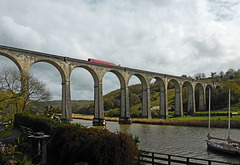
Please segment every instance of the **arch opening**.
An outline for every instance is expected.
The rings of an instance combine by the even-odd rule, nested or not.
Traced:
[[[195,109],[195,101],[193,89],[192,85],[189,81],[185,81],[183,84],[182,88],[183,108],[183,113],[187,115],[190,114],[194,114],[196,110]]]
[[[214,96],[213,87],[211,85],[207,85],[205,90],[206,94],[206,109],[204,110],[209,110],[209,107],[211,111],[214,103],[213,102],[213,94]]]
[[[206,98],[204,89],[202,84],[198,83],[197,83],[195,87],[195,98],[196,110],[197,112],[202,111],[204,111],[206,108]]]
[[[75,114],[94,115],[94,79],[90,72],[85,68],[81,67],[76,67],[71,73],[70,79],[71,93],[71,100],[72,112]]]
[[[151,114],[152,118],[166,118],[166,113],[165,96],[165,87],[164,83],[162,79],[158,77],[154,77],[150,82],[150,91],[151,109]]]
[[[0,109],[5,112],[3,112],[2,115],[2,120],[6,114],[6,116],[13,116],[17,112],[24,111],[25,109],[29,109],[25,106],[26,102],[26,98],[25,100],[23,93],[22,95],[22,79],[21,75],[20,68],[9,56],[5,56],[0,53],[0,103]]]
[[[120,87],[122,86],[120,83],[119,76],[116,72],[112,71],[106,72],[103,78],[103,90],[104,112],[104,116],[109,117],[120,117],[121,103],[121,92]]]
[[[189,100],[188,91],[189,91],[187,85],[184,83],[182,87],[182,91],[183,103],[183,112],[186,113],[188,112],[188,98]]]
[[[129,98],[130,114],[131,118],[141,118],[142,116],[142,100],[143,102],[142,95],[142,83],[139,77],[135,75],[132,75],[129,80],[128,84],[129,94]]]
[[[19,62],[13,57],[5,53],[1,53],[0,51],[0,66],[6,66],[17,67],[20,72],[21,72],[22,68],[20,66]]]
[[[62,82],[66,81],[66,78],[63,70],[58,64],[51,60],[43,59],[36,61],[32,64],[31,69],[33,65],[39,65],[39,63],[47,66],[51,66],[55,69],[57,70],[61,77],[62,81]],[[47,65],[48,64],[50,65]]]
[[[171,79],[168,83],[168,103],[169,117],[182,117],[183,115],[182,98],[182,94],[180,86],[178,81],[174,79]]]
[[[62,81],[62,77],[57,68],[51,64],[47,62],[37,62],[32,65],[29,71],[29,74],[34,76],[32,77],[37,77],[38,80],[45,85],[45,88],[50,92],[50,96],[49,101],[48,101],[43,104],[39,104],[35,107],[37,107],[37,110],[43,109],[45,106],[46,108],[50,106],[54,107],[57,112],[58,113],[62,112],[62,85],[61,87]]]

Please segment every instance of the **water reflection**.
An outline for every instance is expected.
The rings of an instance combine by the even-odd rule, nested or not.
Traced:
[[[208,128],[198,127],[173,126],[157,125],[142,124],[120,125],[116,122],[107,121],[105,127],[112,132],[121,132],[130,133],[139,136],[140,140],[139,148],[144,150],[158,152],[163,153],[174,154],[184,156],[189,156],[199,158],[208,159],[238,163],[240,162],[240,158],[228,155],[225,155],[209,151],[207,149],[204,139],[206,139],[206,135],[208,134]],[[211,130],[212,135],[225,138],[227,135],[226,129],[215,128]],[[75,123],[80,123],[85,126],[90,127],[92,126],[92,121],[75,119],[74,120]],[[231,129],[231,137],[234,139],[240,139],[240,130],[236,129]]]

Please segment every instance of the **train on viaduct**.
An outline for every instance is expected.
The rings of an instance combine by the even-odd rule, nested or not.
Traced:
[[[119,80],[120,84],[120,94],[121,92],[119,123],[122,124],[131,124],[129,97],[129,90],[128,83],[131,77],[134,75],[138,77],[142,86],[142,118],[151,119],[150,85],[151,80],[154,79],[160,83],[160,104],[159,108],[160,112],[160,118],[168,118],[168,92],[167,88],[170,81],[174,83],[175,89],[175,116],[183,116],[183,105],[182,90],[185,85],[188,89],[188,99],[187,112],[196,113],[195,90],[197,87],[199,91],[199,110],[206,110],[206,92],[207,88],[220,87],[212,82],[194,80],[193,78],[182,77],[152,72],[130,68],[104,64],[91,62],[91,61],[77,59],[66,57],[43,53],[11,47],[0,45],[0,55],[8,58],[16,64],[20,71],[21,75],[28,75],[30,69],[33,64],[40,62],[45,62],[54,66],[60,73],[62,81],[62,119],[71,121],[72,119],[70,84],[70,77],[73,70],[79,67],[86,69],[91,75],[94,81],[94,112],[93,125],[104,125],[105,121],[104,116],[104,107],[102,83],[103,77],[107,72],[111,72],[115,74]],[[27,82],[22,82],[23,86],[27,86]]]

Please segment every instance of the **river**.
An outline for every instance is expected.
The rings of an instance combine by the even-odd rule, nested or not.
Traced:
[[[106,121],[106,128],[112,132],[121,132],[130,133],[139,136],[140,139],[139,148],[144,150],[169,154],[174,154],[182,156],[186,156],[214,160],[223,161],[233,163],[240,163],[240,156],[234,156],[216,153],[217,152],[208,151],[205,141],[206,137],[208,133],[208,128],[200,127],[173,126],[165,125],[161,125],[139,124],[135,123],[128,125],[120,125],[116,122]],[[214,136],[225,138],[228,133],[227,129],[216,128],[212,128],[211,133]],[[76,123],[80,123],[85,126],[90,127],[92,126],[92,121],[88,120],[74,119],[73,122]],[[240,129],[231,129],[231,137],[234,139],[240,139]]]

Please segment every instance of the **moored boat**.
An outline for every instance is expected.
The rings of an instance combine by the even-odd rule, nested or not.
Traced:
[[[212,136],[211,137],[210,130],[210,111],[211,91],[209,88],[209,132],[207,136],[206,142],[208,149],[211,149],[220,152],[231,154],[240,154],[240,141],[238,141],[231,139],[230,134],[230,98],[231,94],[230,93],[230,88],[229,91],[229,105],[228,122],[228,138],[225,139]]]
[[[211,137],[209,140],[209,137],[206,141],[208,149],[209,149],[225,153],[232,154],[239,154],[240,152],[240,148],[238,143],[228,142],[227,139],[223,139],[221,140],[217,138]],[[213,140],[214,139],[216,140]]]

